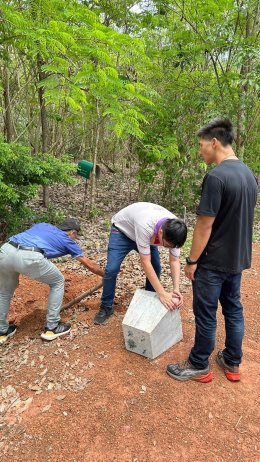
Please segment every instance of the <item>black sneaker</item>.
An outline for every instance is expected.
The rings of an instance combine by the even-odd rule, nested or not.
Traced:
[[[171,364],[167,366],[167,374],[171,376],[174,379],[181,381],[193,380],[198,381],[203,383],[212,381],[213,374],[209,367],[202,369],[197,369],[187,360],[180,363],[175,364]]]
[[[239,365],[231,365],[227,364],[225,360],[223,355],[223,351],[220,350],[217,354],[216,359],[217,362],[219,366],[223,369],[226,376],[228,380],[233,381],[240,381],[241,376],[240,373],[239,369]]]
[[[6,332],[5,333],[0,331],[0,344],[2,344],[6,342],[9,337],[11,337],[15,334],[17,327],[16,325],[9,325],[9,326]]]
[[[105,322],[113,313],[113,309],[108,307],[105,307],[101,305],[99,312],[95,315],[94,322],[94,324],[98,324],[99,325],[105,323]]]
[[[45,327],[45,329],[43,333],[41,334],[41,338],[45,340],[49,341],[53,340],[58,337],[66,334],[70,332],[71,328],[71,324],[67,323],[62,323],[60,322],[56,328],[52,329]]]

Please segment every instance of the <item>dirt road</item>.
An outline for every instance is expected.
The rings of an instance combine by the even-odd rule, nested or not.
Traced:
[[[259,445],[259,327],[260,323],[259,302],[260,285],[259,266],[260,245],[255,243],[253,267],[244,273],[242,299],[245,311],[246,327],[241,382],[233,384],[228,381],[215,363],[215,353],[211,360],[214,378],[212,383],[202,384],[193,382],[179,383],[166,376],[165,368],[168,363],[186,358],[193,341],[194,331],[194,321],[191,306],[191,291],[188,286],[182,313],[184,340],[153,361],[124,350],[121,322],[128,303],[133,293],[126,290],[127,296],[117,299],[117,311],[106,326],[94,326],[92,321],[99,304],[99,294],[64,313],[63,320],[71,320],[74,326],[69,337],[49,343],[43,343],[39,337],[45,319],[47,288],[41,284],[23,279],[13,301],[10,317],[18,323],[19,329],[15,337],[1,348],[2,388],[1,413],[1,462],[36,462],[44,460],[49,462],[176,462],[181,461],[198,462],[256,462],[260,460]],[[66,301],[86,290],[97,282],[97,278],[65,271],[66,283]],[[219,309],[216,351],[223,347],[224,329],[222,315]]]

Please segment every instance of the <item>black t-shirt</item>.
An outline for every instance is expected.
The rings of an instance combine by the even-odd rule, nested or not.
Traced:
[[[254,210],[256,203],[258,191],[257,183],[256,179],[248,167],[241,160],[226,160],[221,163],[211,170],[203,179],[201,200],[197,210],[197,215],[216,217],[214,221],[210,238],[199,260],[199,265],[208,269],[233,273],[238,273],[251,266],[253,220]]]

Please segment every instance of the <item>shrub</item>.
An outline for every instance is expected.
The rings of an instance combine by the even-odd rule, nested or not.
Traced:
[[[39,185],[48,185],[58,181],[67,184],[73,184],[74,180],[71,174],[75,169],[68,155],[58,159],[54,155],[46,154],[32,155],[27,147],[16,143],[10,144],[3,142],[0,138],[0,239],[2,240],[11,232],[22,229],[25,223],[28,224],[32,216],[32,212],[28,206],[30,199],[37,197],[38,193]]]

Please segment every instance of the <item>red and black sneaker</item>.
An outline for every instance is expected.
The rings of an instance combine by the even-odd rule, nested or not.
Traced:
[[[221,350],[217,353],[216,360],[219,366],[223,369],[228,380],[233,381],[240,381],[241,376],[238,365],[231,365],[226,363],[223,355],[223,351]]]
[[[203,383],[211,382],[213,378],[213,374],[208,365],[205,369],[197,369],[187,360],[182,362],[174,364],[168,364],[166,371],[169,376],[176,380],[182,381],[193,380]]]

